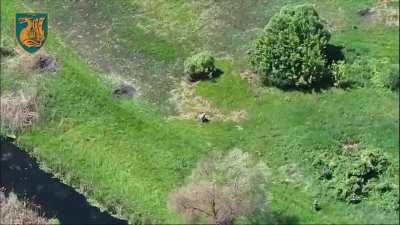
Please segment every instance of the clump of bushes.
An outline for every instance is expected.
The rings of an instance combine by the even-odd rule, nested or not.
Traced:
[[[284,88],[289,87],[312,87],[321,83],[329,81],[330,76],[326,54],[327,47],[330,36],[329,31],[324,27],[324,23],[320,18],[318,14],[312,6],[308,5],[302,5],[294,7],[284,7],[278,14],[271,18],[264,30],[264,34],[256,41],[253,47],[249,52],[250,64],[262,75],[265,84]]]
[[[342,149],[338,152],[332,152],[318,155],[313,165],[319,171],[318,175],[321,180],[323,186],[326,186],[327,190],[332,190],[331,194],[340,200],[351,204],[358,203],[372,196],[381,206],[385,206],[385,209],[393,209],[398,210],[397,204],[399,200],[396,185],[390,180],[389,171],[391,165],[387,157],[382,150],[373,148],[361,148],[350,151],[347,149]]]
[[[381,60],[357,58],[351,63],[347,63],[343,61],[328,60],[332,57],[329,48],[330,33],[325,27],[323,22],[313,7],[309,5],[301,5],[299,6],[289,6],[285,7],[277,14],[273,16],[265,28],[264,33],[254,44],[249,53],[249,60],[251,65],[257,72],[261,74],[265,84],[275,86],[282,88],[321,88],[332,86],[343,88],[372,87],[382,89],[398,90],[400,85],[399,70],[399,64],[392,64],[386,59]]]
[[[337,87],[346,88],[373,87],[383,89],[398,90],[400,82],[399,72],[399,68],[398,64],[391,64],[388,59],[383,59],[379,60],[371,59],[358,58],[352,63],[346,63],[342,61],[337,62],[332,65],[332,72],[335,81],[334,85]]]
[[[212,224],[225,225],[233,224],[234,220],[240,218],[252,217],[264,210],[266,205],[266,175],[267,167],[262,163],[257,163],[251,159],[248,154],[236,149],[224,157],[219,155],[203,159],[193,172],[186,185],[170,195],[168,202],[170,208],[185,218],[187,223],[204,223],[205,221]]]
[[[346,177],[345,180],[337,190],[337,192],[339,199],[344,200],[350,203],[356,203],[361,201],[363,197],[367,196],[373,186],[368,182],[372,179],[377,179],[384,172],[385,172],[389,165],[388,159],[384,156],[382,152],[376,149],[368,149],[361,153],[359,160],[354,162],[346,173]]]
[[[210,79],[215,75],[216,70],[214,57],[208,52],[207,51],[203,51],[190,57],[185,60],[184,65],[184,71],[189,81],[193,82],[201,80]]]

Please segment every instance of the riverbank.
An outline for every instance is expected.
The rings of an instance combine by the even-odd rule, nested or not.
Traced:
[[[23,224],[40,225],[59,224],[56,219],[49,219],[39,213],[38,207],[33,205],[26,201],[20,201],[17,197],[13,192],[5,193],[4,189],[0,187],[0,224]]]
[[[50,173],[41,170],[36,160],[32,158],[25,152],[19,149],[17,146],[3,138],[0,138],[1,160],[1,179],[0,186],[5,187],[7,191],[7,195],[12,191],[20,198],[29,200],[32,203],[40,206],[40,212],[48,218],[57,218],[60,224],[126,224],[127,222],[113,217],[109,214],[105,212],[101,212],[97,207],[91,206],[84,196],[76,191],[71,187],[64,184]],[[38,221],[45,221],[50,222],[45,219],[39,219]]]

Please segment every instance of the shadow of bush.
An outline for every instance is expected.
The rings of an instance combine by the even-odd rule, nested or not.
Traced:
[[[250,221],[250,224],[299,224],[299,220],[298,217],[291,215],[287,215],[281,212],[273,211],[268,211],[255,217]]]

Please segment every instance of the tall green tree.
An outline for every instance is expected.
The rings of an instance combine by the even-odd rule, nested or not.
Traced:
[[[262,75],[265,84],[281,87],[310,87],[320,82],[329,76],[327,63],[326,50],[330,35],[329,31],[324,27],[324,23],[312,5],[301,5],[292,7],[285,7],[277,14],[273,16],[265,28],[264,33],[255,43],[249,52],[251,65]]]

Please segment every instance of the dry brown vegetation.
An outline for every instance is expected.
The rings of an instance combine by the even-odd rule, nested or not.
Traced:
[[[371,16],[373,21],[374,21],[385,24],[387,26],[399,26],[400,14],[399,9],[397,8],[393,8],[392,4],[396,2],[392,0],[378,0],[376,4],[370,11]]]
[[[2,95],[0,99],[1,106],[0,110],[1,124],[2,128],[8,129],[14,132],[16,131],[20,131],[24,129],[29,128],[39,119],[38,107],[37,102],[36,95],[32,94],[27,94],[21,91],[17,94],[11,95],[12,94]]]
[[[169,196],[169,208],[181,215],[187,223],[201,223],[205,221],[211,224],[226,225],[233,224],[234,220],[241,218],[251,218],[259,214],[263,214],[266,206],[265,185],[266,187],[266,173],[267,169],[264,163],[256,163],[250,159],[249,155],[236,148],[224,157],[219,156],[215,156],[202,160],[194,171],[189,180],[188,184]]]
[[[395,2],[392,0],[379,0],[376,9],[378,13],[379,16],[384,24],[388,26],[399,26],[400,13],[398,8],[394,8],[389,5],[393,2]]]
[[[42,225],[49,224],[54,224],[55,220],[48,219],[38,215],[37,207],[36,207],[23,201],[18,200],[15,194],[10,193],[7,197],[4,192],[1,188],[0,190],[0,224],[38,224]]]

